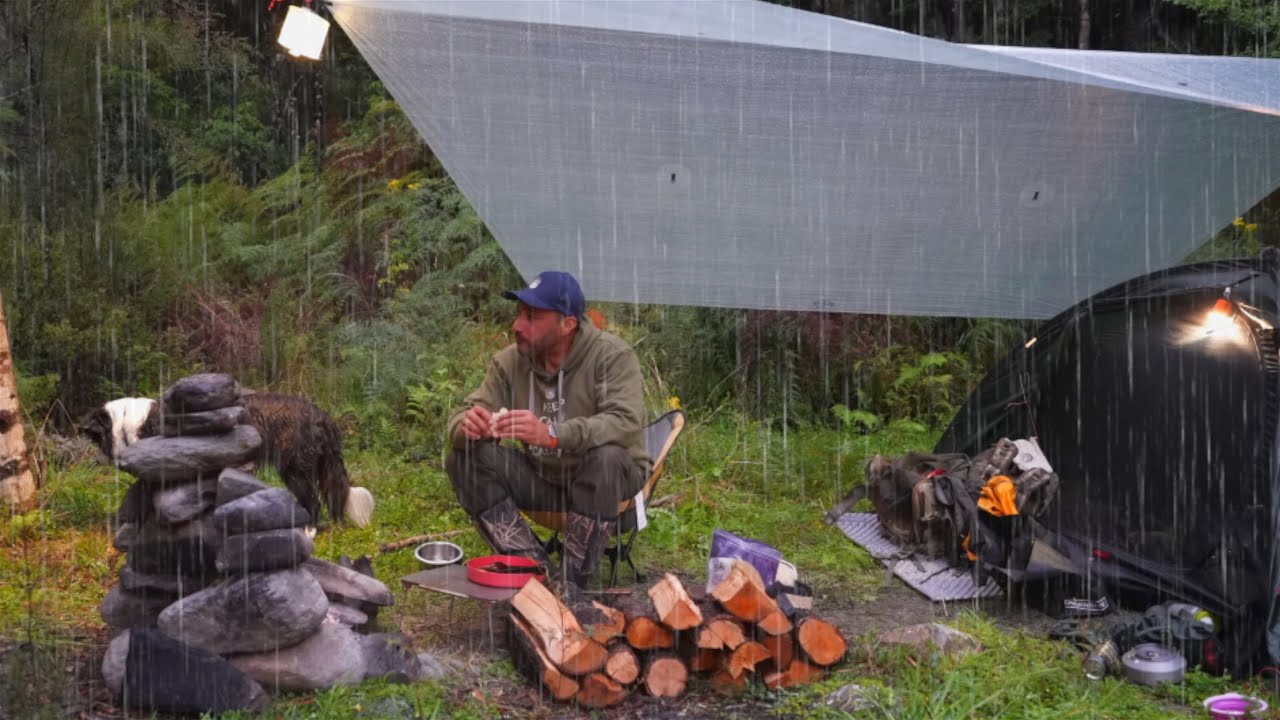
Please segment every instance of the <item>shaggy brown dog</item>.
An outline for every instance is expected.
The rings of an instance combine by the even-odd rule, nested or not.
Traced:
[[[351,486],[342,455],[342,434],[332,417],[306,398],[275,393],[248,393],[240,397],[250,423],[259,431],[264,443],[255,460],[272,465],[315,523],[319,520],[321,494],[330,516],[335,521],[345,519],[360,527],[368,525],[375,502],[368,489]],[[151,398],[123,398],[109,402],[92,413],[79,427],[113,462],[123,448],[139,440],[159,433],[161,404]]]

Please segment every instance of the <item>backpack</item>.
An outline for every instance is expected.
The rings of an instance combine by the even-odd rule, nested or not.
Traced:
[[[1015,574],[1025,569],[1039,524],[1034,521],[1048,509],[1057,493],[1058,479],[1033,441],[1015,441],[1003,438],[973,458],[958,453],[938,454],[913,452],[894,458],[877,455],[866,465],[866,487],[884,534],[905,549],[947,559],[953,565],[973,564],[977,576],[984,566],[999,567]]]

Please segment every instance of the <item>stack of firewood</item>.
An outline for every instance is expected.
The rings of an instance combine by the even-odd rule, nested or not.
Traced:
[[[510,646],[516,668],[541,690],[557,700],[574,702],[589,708],[609,707],[622,701],[634,687],[656,697],[673,698],[684,693],[692,673],[705,673],[714,689],[733,693],[756,681],[773,690],[817,681],[846,654],[847,643],[835,626],[809,613],[798,612],[790,618],[767,593],[759,573],[748,563],[737,561],[707,597],[698,587],[688,591],[674,575],[668,574],[648,590],[649,604],[624,596],[611,606],[595,601],[567,607],[541,582],[529,582],[513,599],[509,627]]]

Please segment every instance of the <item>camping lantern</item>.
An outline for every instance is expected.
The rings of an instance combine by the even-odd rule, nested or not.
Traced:
[[[278,43],[296,57],[303,57],[313,60],[319,60],[323,45],[328,33],[330,22],[306,7],[294,5],[289,7],[278,38]]]
[[[1233,328],[1235,319],[1235,309],[1233,303],[1225,297],[1217,300],[1207,316],[1204,333],[1207,335]]]

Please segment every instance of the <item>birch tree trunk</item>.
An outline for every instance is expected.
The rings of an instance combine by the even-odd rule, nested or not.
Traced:
[[[9,512],[23,512],[31,505],[35,495],[35,489],[29,453],[25,442],[20,403],[16,383],[16,377],[11,354],[2,294],[0,294],[0,500]]]

